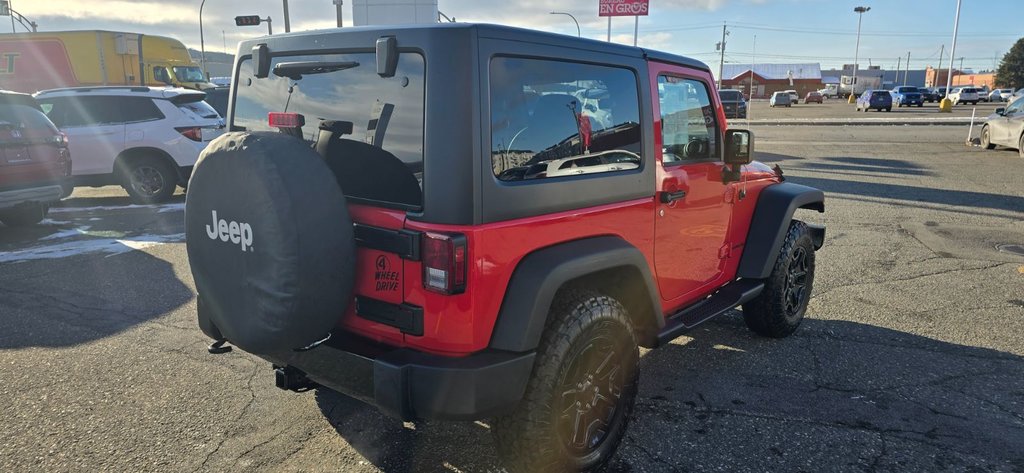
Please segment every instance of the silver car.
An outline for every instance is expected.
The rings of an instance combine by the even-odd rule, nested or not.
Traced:
[[[988,117],[981,131],[981,145],[987,149],[992,149],[999,145],[1018,149],[1020,156],[1024,159],[1024,97],[1020,97],[1005,108],[997,108],[994,113]]]

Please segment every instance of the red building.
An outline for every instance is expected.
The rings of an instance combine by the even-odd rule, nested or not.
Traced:
[[[820,64],[815,63],[805,64],[755,64],[752,73],[750,64],[728,64],[723,67],[723,78],[721,88],[740,90],[750,99],[750,91],[753,90],[753,98],[769,98],[775,91],[796,90],[801,98],[808,92],[818,90],[823,87]]]

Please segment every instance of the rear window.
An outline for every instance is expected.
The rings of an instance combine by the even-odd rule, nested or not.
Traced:
[[[29,105],[5,102],[0,102],[0,125],[31,129],[47,129],[55,132],[56,130],[53,124],[39,109]]]
[[[883,98],[892,96],[888,93],[890,92],[880,91],[876,91],[872,92],[872,98]]]
[[[963,88],[961,91],[961,93],[977,93],[978,91],[978,89],[970,88]]]
[[[359,53],[273,57],[271,64],[272,71],[266,79],[253,76],[251,59],[242,60],[238,70],[232,129],[254,131],[279,131],[268,124],[268,112],[298,113],[304,117],[305,125],[299,129],[302,139],[314,144],[319,136],[319,126],[330,121],[351,124],[352,133],[343,135],[326,157],[330,165],[368,167],[352,177],[335,171],[345,195],[371,203],[396,204],[401,207],[418,207],[422,199],[424,112],[424,58],[420,54],[404,52],[399,55],[397,71],[394,77],[382,78],[377,74],[375,53]],[[393,191],[401,185],[401,192]]]
[[[738,101],[742,100],[742,95],[739,91],[727,90],[719,91],[720,100],[725,101]]]
[[[221,117],[216,110],[209,104],[204,101],[198,101],[180,104],[177,107],[185,113],[185,114],[194,118],[211,119],[216,119]]]

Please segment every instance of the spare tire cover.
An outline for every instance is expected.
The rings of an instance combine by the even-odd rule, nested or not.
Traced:
[[[188,257],[200,300],[200,318],[206,318],[230,342],[252,353],[270,353],[304,347],[328,336],[351,301],[354,274],[355,248],[352,224],[341,189],[321,157],[305,141],[285,134],[268,132],[232,132],[217,138],[202,152],[190,178],[186,200],[185,224]]]

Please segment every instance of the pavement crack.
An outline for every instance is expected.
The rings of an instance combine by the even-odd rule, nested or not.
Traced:
[[[874,473],[880,471],[880,467],[882,459],[888,454],[887,449],[887,444],[886,435],[883,433],[879,433],[880,446],[880,450],[879,454],[874,457],[870,465],[868,465],[867,471],[870,473]]]
[[[929,277],[961,272],[980,271],[991,269],[1010,264],[1012,263],[1001,262],[999,263],[973,268],[958,268],[950,269],[902,278],[879,280],[881,281],[865,281],[835,286],[813,295],[811,299],[819,298],[836,290],[846,288],[885,284],[901,282],[906,282]]]
[[[664,459],[659,455],[649,450],[631,437],[627,437],[630,446],[634,447],[656,463],[664,465],[674,472],[679,473],[684,472],[680,468]]]
[[[239,412],[232,425],[237,425],[239,421],[243,418],[247,412],[255,402],[256,398],[255,392],[252,386],[255,378],[258,372],[259,367],[259,363],[254,363],[253,369],[246,384],[250,397],[245,406]],[[228,432],[225,431],[221,433],[221,438],[215,448],[206,455],[202,463],[192,472],[194,473],[205,470],[207,465],[211,459],[224,445],[228,438]]]

